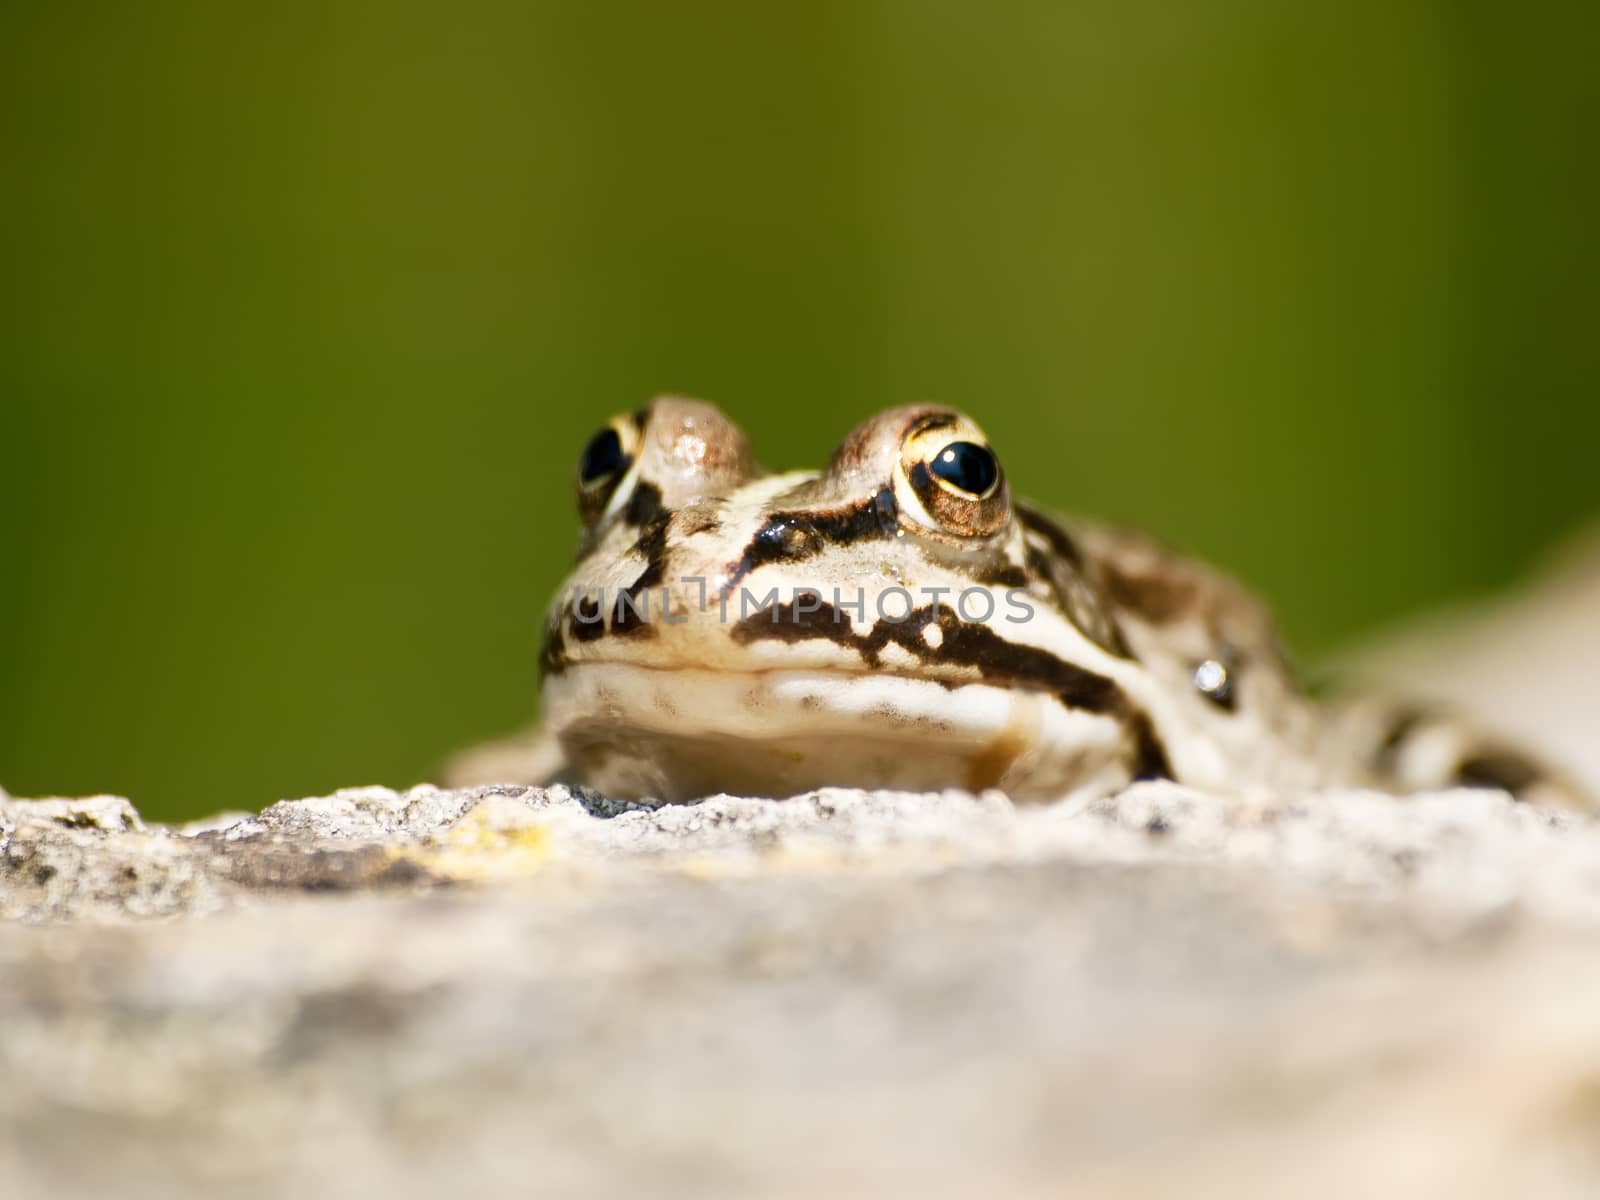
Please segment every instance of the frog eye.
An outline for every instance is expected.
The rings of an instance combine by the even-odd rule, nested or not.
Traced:
[[[929,469],[936,478],[965,498],[979,501],[990,493],[999,480],[999,464],[992,451],[985,446],[965,441],[952,441],[929,460]]]
[[[585,448],[579,463],[579,486],[585,488],[594,487],[625,470],[626,460],[620,436],[615,429],[608,426],[594,435]]]
[[[635,462],[642,432],[642,413],[615,418],[591,437],[580,455],[577,468],[577,491],[580,510],[586,521],[593,522],[617,503],[628,488],[622,486]]]
[[[987,439],[972,421],[951,411],[936,411],[916,421],[903,438],[895,488],[903,512],[924,529],[956,538],[988,538],[1002,531],[1010,520],[1010,506],[1003,470]]]

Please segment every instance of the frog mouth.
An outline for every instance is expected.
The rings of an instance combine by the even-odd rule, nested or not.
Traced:
[[[979,682],[952,684],[919,676],[842,668],[773,668],[751,671],[590,662],[545,679],[543,694],[545,721],[582,777],[610,795],[685,800],[719,792],[785,796],[829,785],[916,790],[980,789],[1028,780],[1028,793],[1061,795],[1082,777],[1102,774],[1124,743],[1123,728],[1111,715],[1067,708],[1046,692]]]

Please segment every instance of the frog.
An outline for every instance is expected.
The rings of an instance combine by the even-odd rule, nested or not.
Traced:
[[[567,779],[621,800],[689,801],[719,793],[782,798],[832,786],[879,789],[997,791],[1020,803],[1107,796],[1146,780],[1233,793],[1363,787],[1404,794],[1460,787],[1496,789],[1523,801],[1588,806],[1571,784],[1518,749],[1429,708],[1367,697],[1329,702],[1301,683],[1267,606],[1231,577],[1144,534],[1046,510],[1014,494],[999,453],[973,418],[953,408],[924,403],[881,410],[848,433],[821,470],[768,471],[758,465],[747,433],[713,404],[666,395],[611,419],[581,448],[574,477],[580,527],[576,563],[545,611],[539,657],[541,726],[535,738],[468,757],[454,782]]]

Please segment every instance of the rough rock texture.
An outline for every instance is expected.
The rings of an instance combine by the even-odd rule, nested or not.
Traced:
[[[1146,784],[1103,804],[1015,809],[1000,796],[823,793],[783,802],[725,798],[665,809],[612,804],[561,788],[342,792],[196,831],[148,828],[119,800],[0,802],[0,1037],[0,1169],[8,1195],[686,1195],[1056,1195],[1074,1184],[1093,1194],[1424,1195],[1588,1194],[1600,1160],[1600,823],[1465,791],[1407,802],[1361,794],[1250,802]]]
[[[999,795],[826,792],[779,802],[722,797],[658,809],[563,789],[358,789],[177,829],[147,826],[123,799],[0,801],[0,1196],[10,1197],[853,1196],[1592,1196],[1600,1193],[1600,819],[1519,806],[1499,794],[1219,796],[1148,784],[1101,803],[1016,808]],[[1594,763],[1588,721],[1537,727],[1577,729],[1568,761]]]

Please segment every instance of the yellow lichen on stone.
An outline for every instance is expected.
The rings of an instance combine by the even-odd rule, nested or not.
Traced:
[[[438,880],[453,882],[484,882],[526,877],[538,871],[549,860],[552,840],[546,827],[529,821],[527,809],[517,806],[495,804],[492,797],[470,809],[454,823],[417,845],[392,848],[392,859],[415,866]]]

